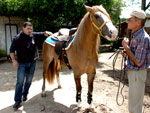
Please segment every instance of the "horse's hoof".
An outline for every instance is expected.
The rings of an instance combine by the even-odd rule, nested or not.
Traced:
[[[81,108],[81,102],[80,100],[77,104],[77,107],[80,108]]]
[[[61,87],[62,89],[61,85],[58,85],[59,90]]]
[[[47,96],[44,92],[44,95],[42,92],[41,97],[46,97]]]
[[[91,103],[90,106],[91,109],[94,109],[95,107],[93,103]]]

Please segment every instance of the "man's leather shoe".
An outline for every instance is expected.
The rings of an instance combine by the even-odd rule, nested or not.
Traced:
[[[26,96],[23,96],[23,100],[24,102],[28,99],[27,98]]]
[[[18,110],[19,107],[21,107],[21,102],[15,102],[14,106],[13,104],[14,111]]]

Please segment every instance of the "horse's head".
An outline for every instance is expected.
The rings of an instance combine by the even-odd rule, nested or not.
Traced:
[[[85,6],[85,7],[89,13],[93,28],[92,26],[92,28],[95,33],[99,33],[100,35],[104,37],[108,40],[115,40],[117,36],[118,32],[116,28],[113,24],[108,13],[107,12],[103,7],[102,5],[98,6],[92,6],[94,7]]]

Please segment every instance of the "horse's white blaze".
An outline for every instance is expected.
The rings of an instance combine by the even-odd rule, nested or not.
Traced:
[[[100,12],[95,13],[100,16],[103,20],[103,23],[107,23],[105,25],[107,26],[108,30],[108,31],[112,36],[113,37],[106,36],[108,35],[104,36],[108,39],[106,40],[115,40],[117,36],[118,32],[118,31],[114,25],[113,24],[111,20],[104,14]],[[100,24],[100,23],[99,22],[99,24]],[[102,29],[103,29],[103,28],[102,27]]]
[[[108,28],[112,35],[112,39],[115,39],[117,37],[118,31],[114,25],[113,26],[112,22],[108,22],[106,25],[108,26]]]

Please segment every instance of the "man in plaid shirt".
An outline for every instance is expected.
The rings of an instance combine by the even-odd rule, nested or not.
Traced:
[[[130,16],[127,21],[128,25],[128,29],[132,30],[132,34],[131,36],[132,38],[130,43],[129,45],[129,41],[126,39],[125,38],[122,42],[122,44],[125,50],[125,53],[123,53],[123,56],[127,56],[126,67],[129,83],[129,93],[128,108],[130,113],[143,113],[143,101],[145,90],[145,84],[147,76],[147,69],[150,64],[150,39],[149,35],[145,32],[144,27],[146,15],[144,11],[139,9],[134,9],[130,14]]]

